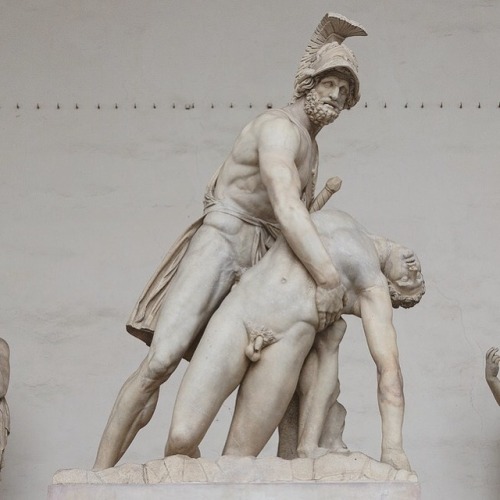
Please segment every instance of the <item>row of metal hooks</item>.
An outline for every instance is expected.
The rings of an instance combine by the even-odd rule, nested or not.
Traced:
[[[76,103],[74,105],[66,106],[58,103],[54,106],[58,110],[63,109],[63,107],[67,109],[72,108],[78,110],[83,107]],[[194,103],[190,103],[188,104],[184,104],[183,109],[188,110],[196,108]],[[48,110],[49,106],[43,106],[38,103],[33,107],[38,110],[43,108]],[[99,102],[94,108],[98,110],[104,109],[108,106],[102,106]],[[120,106],[116,102],[111,108],[117,109],[121,108],[125,108],[128,106]],[[142,109],[148,108],[157,109],[160,107],[153,102],[152,106],[147,106]],[[14,107],[18,110],[23,108],[22,104],[17,103]],[[267,109],[273,109],[273,103],[267,103],[266,106]],[[139,109],[139,107],[135,102],[131,107],[134,109]],[[170,107],[175,110],[178,106],[174,102]],[[231,102],[228,107],[231,108],[237,107]],[[254,106],[251,102],[248,106],[249,108],[253,108]],[[209,106],[213,109],[216,107],[213,103]]]
[[[71,108],[76,110],[83,109],[83,106],[80,106],[77,102],[73,105],[67,106],[58,103],[55,105],[55,109],[59,110],[64,108],[69,109]],[[49,109],[51,106],[43,106],[38,103],[33,107],[38,110],[45,109]],[[184,104],[184,109],[188,110],[196,108],[194,103],[189,104]],[[95,109],[99,110],[107,108],[107,106],[104,106],[99,103],[95,105]],[[160,107],[153,102],[152,106],[146,106],[142,109],[152,108],[153,109],[157,109]],[[120,106],[116,103],[110,107],[116,109],[128,107],[126,106]],[[27,107],[17,103],[14,107],[18,110]],[[174,102],[170,107],[173,109],[179,108]],[[273,108],[272,103],[267,103],[266,106],[269,109]],[[139,109],[139,107],[136,103],[131,106],[134,109]],[[231,102],[228,107],[231,108],[237,107]],[[254,106],[251,102],[248,106],[249,108],[253,108]],[[213,109],[216,107],[213,103],[209,106]],[[2,107],[0,105],[0,110]]]
[[[426,107],[423,101],[421,104],[416,106],[422,109]],[[461,109],[465,107],[461,101],[458,105],[458,108]],[[445,106],[443,102],[439,103],[439,108],[443,109]],[[482,107],[481,102],[478,102],[477,106],[475,106],[479,109],[483,108]],[[406,103],[405,102],[404,108],[406,109],[410,107],[413,107]],[[385,109],[389,107],[387,103],[384,103],[383,108]],[[368,109],[368,103],[365,102],[364,107]],[[500,101],[496,107],[500,109]],[[450,107],[454,107],[452,106],[447,106]],[[429,106],[427,107],[431,107],[433,106]]]
[[[58,110],[65,108],[78,110],[82,107],[76,102],[74,105],[64,106],[58,102],[54,108]],[[435,107],[436,105],[426,105],[423,101],[421,104],[415,105],[411,105],[406,102],[403,106],[405,109],[417,107],[423,109],[426,107]],[[442,109],[446,107],[452,108],[453,107],[457,107],[460,109],[466,107],[463,102],[453,105],[445,105],[442,101],[438,107]],[[195,108],[195,103],[189,103],[182,106],[185,110],[190,110]],[[34,107],[36,110],[49,109],[51,106],[43,106],[38,103]],[[157,109],[160,107],[154,103],[151,105],[146,106],[142,109]],[[118,110],[120,108],[126,108],[129,106],[120,106],[116,103],[110,107]],[[107,106],[102,106],[99,102],[95,107],[95,109],[99,110],[107,108]],[[269,102],[264,106],[268,109],[273,109],[273,104]],[[25,107],[16,102],[15,108],[19,110]],[[381,106],[385,109],[390,108],[389,104],[386,102]],[[480,102],[473,106],[479,109],[483,107]],[[173,102],[170,108],[175,109],[179,107]],[[139,109],[138,105],[135,102],[132,106],[133,109]],[[364,108],[372,107],[366,101],[364,105]],[[227,107],[232,108],[238,107],[231,103]],[[249,109],[254,107],[253,103],[249,103],[248,105]],[[213,103],[209,106],[212,110],[216,107]],[[380,107],[380,103],[374,105],[374,107]],[[496,107],[500,109],[500,101]],[[226,107],[218,105],[217,107]]]

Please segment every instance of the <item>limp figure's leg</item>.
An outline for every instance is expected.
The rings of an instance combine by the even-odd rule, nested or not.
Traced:
[[[175,404],[165,455],[181,454],[193,457],[199,456],[198,447],[224,401],[241,382],[250,362],[245,353],[245,348],[248,344],[247,332],[242,320],[240,311],[244,305],[235,300],[233,296],[229,295],[211,319],[199,343],[182,381]]]
[[[337,401],[340,391],[340,387],[338,379],[338,350],[346,329],[346,324],[343,319],[339,319],[329,327],[316,335],[315,342],[304,364],[300,377],[298,389],[300,403],[298,437],[298,457],[304,457],[315,458],[331,451],[341,451],[346,448],[342,440],[342,434],[345,416],[345,409]]]
[[[314,340],[314,328],[307,324],[300,322],[283,334],[281,340],[263,350],[260,360],[250,366],[240,387],[237,399],[235,411],[223,454],[227,455],[250,456],[257,456],[270,438],[282,418],[295,390],[303,362],[309,351]]]

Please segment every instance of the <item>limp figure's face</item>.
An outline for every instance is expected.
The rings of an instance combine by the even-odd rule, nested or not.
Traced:
[[[395,259],[395,264],[393,268],[392,280],[399,288],[410,290],[417,288],[422,284],[423,280],[420,263],[418,259],[412,251],[401,246],[397,251],[398,255]]]
[[[394,307],[410,307],[419,302],[425,291],[425,285],[421,270],[420,262],[412,250],[399,245],[394,245],[387,260],[384,270],[384,273],[387,278]]]

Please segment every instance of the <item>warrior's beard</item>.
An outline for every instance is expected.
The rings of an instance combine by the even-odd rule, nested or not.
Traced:
[[[306,99],[304,105],[304,109],[312,123],[322,126],[325,126],[333,122],[339,115],[340,111],[329,105],[321,101],[321,100],[316,90],[312,89],[306,95]]]

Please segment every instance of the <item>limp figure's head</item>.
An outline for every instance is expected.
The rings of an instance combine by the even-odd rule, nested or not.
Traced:
[[[394,308],[402,307],[409,308],[417,304],[421,299],[425,292],[425,283],[421,271],[420,263],[417,257],[413,251],[403,246],[393,242],[388,241],[389,251],[382,270],[387,279],[392,303]]]

